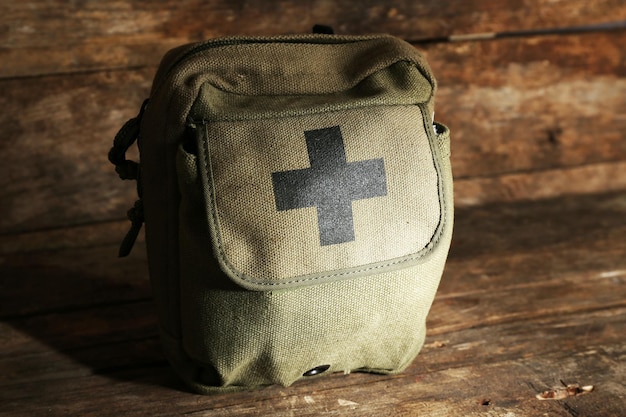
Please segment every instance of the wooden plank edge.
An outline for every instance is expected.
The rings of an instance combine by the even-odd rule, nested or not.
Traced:
[[[498,176],[481,178],[461,178],[454,181],[454,188],[455,206],[461,207],[476,206],[500,202],[532,201],[569,195],[585,195],[626,190],[626,161],[618,161],[585,165],[576,167],[506,174]]]
[[[31,231],[20,233],[0,235],[0,256],[18,253],[25,253],[37,251],[52,251],[78,248],[83,249],[120,243],[130,227],[130,222],[126,220],[112,220],[95,223]],[[137,243],[144,243],[144,234],[140,232]]]

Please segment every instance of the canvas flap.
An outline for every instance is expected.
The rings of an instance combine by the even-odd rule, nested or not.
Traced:
[[[247,79],[242,92],[208,82],[204,84],[190,114],[190,125],[196,133],[200,179],[214,254],[224,272],[238,285],[255,290],[281,289],[330,281],[404,267],[421,261],[437,244],[445,221],[441,181],[440,156],[427,107],[432,94],[433,85],[416,66],[403,60],[368,71],[369,63],[361,61],[352,72],[346,71],[347,60],[335,58],[342,71],[361,74],[357,80],[346,78],[344,84],[334,79],[332,89],[324,78],[299,69],[303,80],[300,84],[276,87],[271,85],[284,80],[276,70],[259,79],[255,94],[246,89],[251,85]],[[297,85],[309,90],[299,93]],[[326,62],[326,72],[334,64]],[[320,90],[316,95],[315,84]]]

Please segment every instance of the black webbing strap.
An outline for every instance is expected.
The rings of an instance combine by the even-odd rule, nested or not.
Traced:
[[[136,180],[138,199],[132,208],[127,212],[127,216],[131,222],[131,226],[120,246],[119,253],[119,257],[125,257],[130,253],[144,222],[142,194],[139,165],[137,162],[126,159],[126,152],[136,141],[139,136],[140,130],[140,125],[148,100],[145,100],[142,105],[139,114],[126,122],[115,136],[113,146],[108,154],[109,161],[114,165],[117,173],[122,180]]]

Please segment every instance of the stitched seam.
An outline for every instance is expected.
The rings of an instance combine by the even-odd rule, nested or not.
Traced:
[[[221,235],[218,229],[218,223],[216,201],[213,181],[213,177],[210,162],[210,155],[208,135],[208,124],[204,124],[203,147],[207,151],[204,151],[206,179],[209,190],[210,208],[211,213],[210,218],[214,244],[217,251],[218,259],[222,260],[228,269],[237,276],[240,276],[238,274],[228,260],[224,251],[221,239]]]

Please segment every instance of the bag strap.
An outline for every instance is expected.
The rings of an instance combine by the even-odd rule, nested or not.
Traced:
[[[140,178],[140,168],[137,162],[126,159],[126,152],[136,141],[139,136],[141,120],[148,102],[147,98],[142,105],[139,114],[125,123],[116,135],[114,139],[113,145],[108,154],[109,161],[115,166],[115,170],[122,180],[136,180],[137,191],[138,199],[133,206],[127,213],[127,217],[131,222],[131,226],[120,246],[118,256],[123,257],[128,256],[138,236],[144,221],[141,179]]]

